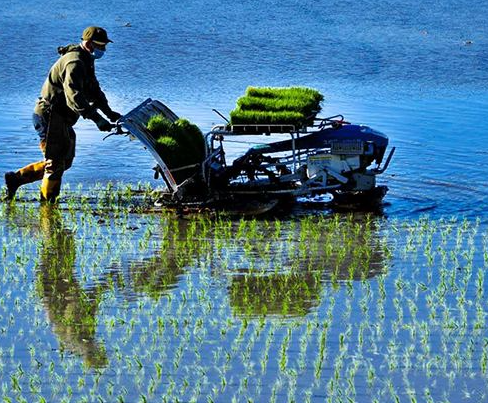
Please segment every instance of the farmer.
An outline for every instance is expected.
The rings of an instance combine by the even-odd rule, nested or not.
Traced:
[[[14,198],[17,189],[22,185],[42,179],[41,190],[41,201],[47,201],[54,202],[60,193],[61,181],[64,171],[70,168],[75,155],[75,141],[76,137],[73,127],[79,118],[90,119],[95,123],[100,131],[110,131],[114,126],[98,113],[99,109],[111,122],[115,122],[122,116],[110,108],[106,97],[100,87],[95,75],[94,60],[101,58],[104,54],[107,43],[112,42],[103,28],[91,26],[83,31],[81,43],[58,48],[60,58],[54,63],[44,84],[34,109],[33,124],[40,137],[40,147],[45,159],[28,165],[15,172],[5,172],[5,179],[7,190],[6,198],[10,200]]]

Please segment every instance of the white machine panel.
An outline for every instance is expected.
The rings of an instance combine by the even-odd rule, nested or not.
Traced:
[[[356,156],[338,155],[325,153],[321,154],[313,155],[308,157],[308,173],[310,177],[325,169],[328,170],[332,170],[338,173],[348,172],[352,170],[358,169],[360,166],[360,158],[357,154]]]

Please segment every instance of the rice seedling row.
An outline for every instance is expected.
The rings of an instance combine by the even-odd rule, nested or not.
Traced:
[[[179,218],[172,213],[147,209],[145,192],[111,185],[84,199],[75,191],[57,207],[41,206],[28,201],[0,206],[0,389],[3,401],[65,402],[102,401],[148,402],[155,401],[353,402],[482,401],[486,398],[488,371],[487,311],[485,271],[488,267],[488,234],[486,224],[454,217],[434,220],[427,218],[404,221],[357,215],[330,215],[293,218],[239,219],[206,215]],[[139,202],[133,204],[134,194],[139,194]]]

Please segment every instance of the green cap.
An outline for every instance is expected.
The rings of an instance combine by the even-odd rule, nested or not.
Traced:
[[[82,40],[86,40],[84,41],[90,40],[97,44],[102,45],[104,45],[108,43],[113,41],[109,39],[106,30],[100,27],[94,26],[88,26],[83,32],[82,36]]]

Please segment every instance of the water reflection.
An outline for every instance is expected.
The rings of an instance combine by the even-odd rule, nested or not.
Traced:
[[[288,274],[275,274],[263,276],[253,275],[245,275],[233,276],[229,289],[230,303],[235,314],[250,317],[269,315],[292,316],[305,316],[314,307],[319,305],[319,301],[322,288],[322,284],[318,278],[312,273],[307,273],[295,274],[292,273]]]
[[[152,256],[145,258],[137,257],[131,258],[123,262],[111,266],[110,270],[118,273],[118,280],[117,284],[121,293],[124,295],[127,300],[132,301],[142,296],[146,296],[156,301],[177,287],[180,277],[184,272],[181,265],[177,263],[177,260],[173,249],[159,250]]]
[[[110,266],[110,270],[119,273],[119,287],[127,299],[134,300],[141,296],[147,296],[157,301],[172,290],[177,287],[186,268],[199,260],[199,256],[203,253],[202,244],[198,244],[194,239],[196,228],[195,222],[180,219],[171,213],[167,218],[162,211],[159,224],[150,230],[151,234],[147,239],[155,243],[149,256],[143,257],[141,248],[135,255],[126,256],[122,261]]]
[[[96,339],[96,316],[105,286],[101,285],[89,290],[84,290],[80,285],[76,277],[76,245],[73,233],[65,227],[62,215],[58,208],[48,204],[40,205],[40,234],[42,238],[42,248],[37,276],[37,286],[50,322],[62,348],[82,357],[87,366],[95,368],[105,367],[108,363],[107,355],[104,343]]]
[[[315,307],[319,306],[322,294],[327,285],[338,288],[342,282],[372,278],[382,272],[386,266],[389,253],[386,243],[380,239],[377,221],[373,221],[367,217],[359,221],[351,220],[336,221],[331,220],[330,224],[319,223],[315,230],[313,222],[306,223],[296,233],[295,242],[289,242],[285,249],[271,251],[273,254],[271,272],[262,269],[258,270],[246,268],[233,275],[229,288],[230,302],[233,310],[236,314],[251,317],[266,315],[293,316],[305,316]],[[266,243],[254,245],[256,249],[268,248]],[[279,260],[279,268],[275,263]]]
[[[7,228],[24,228],[30,233],[39,228],[41,237],[36,278],[37,291],[62,349],[82,358],[88,367],[99,368],[109,365],[105,344],[97,335],[97,324],[100,314],[100,302],[108,296],[116,297],[115,303],[147,297],[156,301],[176,288],[186,289],[189,283],[208,288],[208,296],[213,299],[224,286],[229,297],[220,303],[229,303],[231,311],[236,315],[251,318],[266,316],[289,317],[304,317],[319,306],[324,295],[343,284],[370,278],[384,271],[388,265],[389,253],[385,240],[381,233],[381,222],[369,215],[351,215],[309,216],[287,221],[215,218],[200,216],[182,220],[171,214],[157,216],[157,220],[138,215],[122,217],[112,222],[111,218],[92,222],[92,214],[81,213],[84,219],[78,220],[59,207],[42,204],[39,209],[10,209],[5,216]],[[90,286],[85,286],[79,276],[79,272],[84,270],[83,256],[77,256],[77,246],[87,253],[94,247],[100,259],[102,275],[92,281]],[[73,224],[72,219],[79,224],[76,234],[67,227]],[[92,239],[95,244],[85,244],[87,235],[99,234]]]
[[[164,256],[155,256],[141,261],[135,261],[130,265],[131,283],[135,292],[139,294],[147,295],[155,300],[157,300],[177,286],[180,275],[184,273],[182,269],[177,265],[175,260]]]

